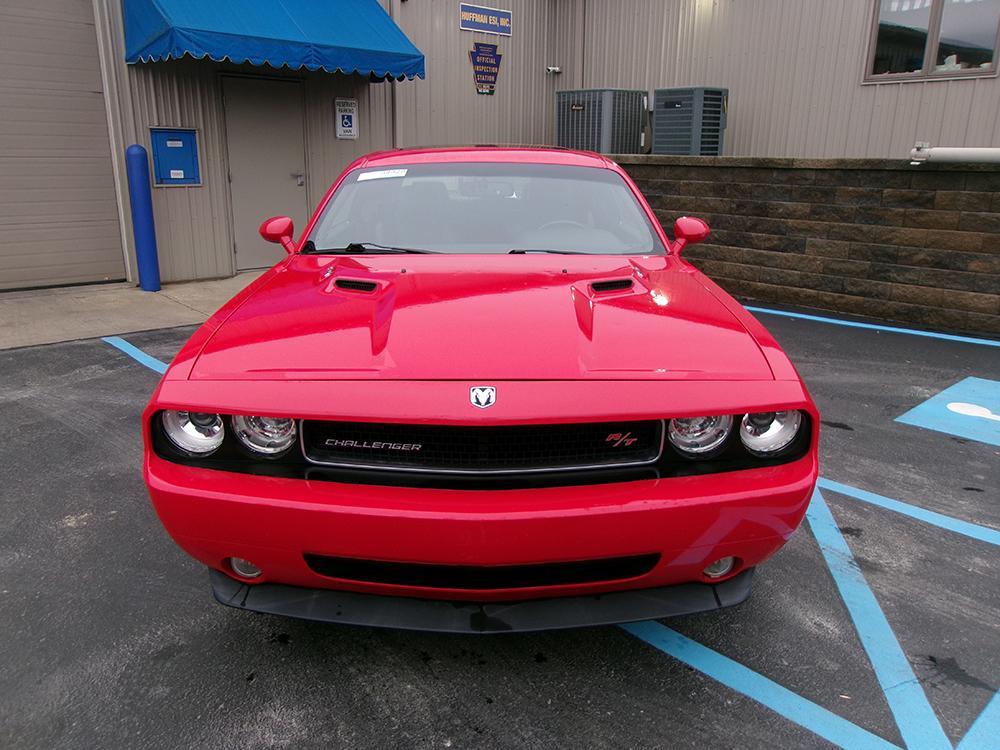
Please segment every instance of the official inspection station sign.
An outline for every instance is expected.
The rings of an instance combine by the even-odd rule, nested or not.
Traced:
[[[473,68],[475,84],[478,94],[487,95],[494,95],[502,55],[497,52],[497,45],[484,43],[474,43],[474,49],[469,52]]]
[[[463,3],[460,3],[460,29],[470,31],[507,36],[512,36],[512,11]]]

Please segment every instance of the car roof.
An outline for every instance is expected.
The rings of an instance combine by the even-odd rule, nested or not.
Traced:
[[[369,154],[358,166],[415,164],[472,162],[527,163],[565,165],[604,168],[613,168],[613,162],[594,152],[582,151],[545,146],[470,145],[466,146],[428,147],[397,149]]]

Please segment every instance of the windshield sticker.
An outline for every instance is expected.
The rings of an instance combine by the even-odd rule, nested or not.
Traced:
[[[357,178],[358,182],[368,180],[390,178],[404,177],[407,173],[407,169],[389,169],[385,170],[381,170],[361,173]]]

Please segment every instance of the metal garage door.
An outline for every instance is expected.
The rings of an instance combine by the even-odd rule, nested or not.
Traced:
[[[109,140],[91,0],[4,0],[0,5],[0,228],[0,289],[120,279],[125,277],[116,199],[110,161]]]

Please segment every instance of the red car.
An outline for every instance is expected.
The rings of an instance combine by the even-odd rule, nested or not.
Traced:
[[[678,219],[670,242],[639,190],[619,166],[600,155],[555,149],[478,147],[395,151],[365,156],[349,166],[330,189],[297,242],[288,217],[272,218],[260,227],[263,237],[283,245],[289,255],[219,310],[192,336],[167,371],[144,414],[145,479],[160,519],[181,548],[208,566],[215,598],[232,607],[324,621],[458,632],[516,631],[613,623],[710,610],[739,603],[748,596],[753,569],[776,552],[799,526],[817,478],[818,412],[793,366],[766,330],[733,299],[681,257],[684,246],[706,239],[709,227],[694,217]]]

